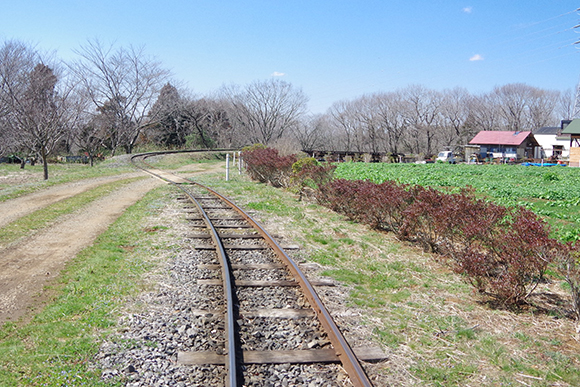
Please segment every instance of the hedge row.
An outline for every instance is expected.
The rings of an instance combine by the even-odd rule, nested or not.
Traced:
[[[480,292],[489,294],[506,303],[515,304],[525,299],[543,278],[549,263],[554,262],[564,245],[549,237],[549,229],[546,223],[534,213],[524,208],[506,208],[475,197],[469,188],[459,193],[445,193],[431,188],[403,185],[390,181],[378,184],[367,181],[357,181],[338,179],[321,186],[317,197],[319,202],[335,211],[346,215],[349,219],[367,224],[374,228],[394,232],[400,239],[419,243],[428,251],[438,253],[450,258],[454,268],[459,273],[464,274]]]
[[[300,187],[300,192],[308,185],[316,188],[315,196],[319,203],[355,221],[367,224],[376,229],[393,232],[400,239],[419,243],[428,251],[448,257],[455,271],[462,274],[478,291],[492,296],[506,304],[517,304],[522,302],[543,279],[549,264],[554,263],[570,285],[575,313],[580,319],[580,283],[579,244],[565,244],[549,237],[549,228],[545,221],[533,212],[521,207],[507,208],[476,197],[472,188],[466,188],[458,193],[447,193],[427,187],[399,184],[390,180],[381,184],[358,180],[332,179],[333,166],[321,165],[312,159],[302,160],[291,165],[292,157],[280,157],[277,152],[254,149],[243,154],[250,177],[258,181],[269,182],[275,186],[287,186],[292,182]]]

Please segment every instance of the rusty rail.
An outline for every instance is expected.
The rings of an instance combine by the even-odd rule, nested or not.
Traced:
[[[248,214],[229,199],[214,190],[199,183],[192,181],[190,182],[210,192],[238,212],[247,222],[251,224],[266,241],[276,254],[281,261],[283,261],[294,276],[323,326],[342,365],[348,374],[353,385],[357,387],[372,387],[372,384],[350,346],[344,337],[329,313],[318,296],[315,290],[295,262],[285,252],[266,230]],[[168,179],[138,166],[138,167],[146,172],[154,175],[179,187],[179,184],[173,183]],[[138,157],[146,157],[151,154],[140,154],[132,157],[132,161]],[[235,368],[231,368],[229,372],[231,378],[231,373],[236,374]],[[235,353],[236,349],[228,349],[228,354]],[[228,327],[234,327],[233,322],[228,322]],[[196,205],[201,208],[192,196],[188,194],[189,197],[195,201]],[[233,384],[230,378],[230,386],[237,386],[237,384]],[[216,239],[212,236],[213,241],[219,240],[216,233]],[[155,155],[163,154],[163,152],[155,152]],[[219,245],[223,250],[223,245],[219,241]],[[234,356],[229,356],[230,364],[233,357]],[[229,367],[235,367],[231,363]],[[204,215],[210,223],[209,218]]]

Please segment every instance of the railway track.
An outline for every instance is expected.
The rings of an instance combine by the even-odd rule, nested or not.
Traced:
[[[230,200],[207,187],[154,168],[145,161],[152,154],[143,154],[132,157],[133,163],[144,171],[164,180],[181,190],[180,200],[191,230],[190,238],[198,257],[196,285],[206,290],[211,303],[204,309],[190,309],[192,315],[211,321],[208,332],[195,331],[197,335],[207,335],[214,344],[209,346],[192,346],[177,350],[176,362],[181,366],[215,367],[225,386],[267,385],[259,375],[265,375],[292,367],[311,367],[328,379],[321,385],[373,386],[361,365],[361,360],[375,361],[384,359],[382,352],[374,349],[351,349],[315,291],[315,286],[329,286],[325,282],[312,283],[307,280],[300,267],[264,228]]]

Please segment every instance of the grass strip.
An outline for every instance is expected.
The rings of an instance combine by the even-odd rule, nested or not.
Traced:
[[[7,225],[0,229],[0,248],[4,247],[24,237],[50,226],[56,222],[58,218],[64,215],[69,214],[80,209],[93,201],[105,196],[106,195],[123,186],[144,178],[146,177],[144,177],[126,179],[104,184],[90,190],[74,196],[60,201],[22,217]]]
[[[100,235],[92,246],[82,251],[64,270],[59,277],[59,283],[53,286],[54,300],[48,305],[27,324],[7,323],[0,329],[0,386],[38,385],[47,386],[107,386],[112,384],[100,380],[101,370],[92,369],[89,363],[97,352],[101,339],[106,336],[115,325],[118,310],[127,296],[136,294],[140,289],[141,275],[152,268],[154,264],[150,259],[153,251],[160,248],[152,235],[164,229],[144,226],[149,216],[155,215],[164,205],[169,187],[164,186],[151,191],[140,201],[127,209],[107,231]],[[155,233],[147,230],[156,229]]]
[[[209,167],[217,162],[221,162],[223,164],[225,161],[225,153],[197,153],[176,154],[169,154],[150,157],[145,161],[156,168],[167,170],[174,170],[192,164],[198,164],[207,165]]]

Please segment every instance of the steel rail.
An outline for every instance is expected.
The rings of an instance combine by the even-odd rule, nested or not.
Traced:
[[[244,218],[247,222],[251,224],[266,241],[276,254],[287,266],[300,286],[328,335],[336,354],[351,380],[352,384],[356,387],[371,387],[373,386],[350,346],[335,323],[330,314],[321,301],[315,290],[296,263],[285,252],[266,230],[248,214],[229,199],[212,189],[194,181],[190,180],[192,183],[205,189],[228,204]],[[134,155],[134,157],[147,155],[148,154]],[[155,154],[163,154],[161,151]]]
[[[238,366],[241,362],[237,355],[242,351],[238,351],[235,320],[236,313],[234,308],[235,300],[235,296],[231,268],[222,242],[217,231],[213,225],[209,217],[198,201],[193,195],[180,185],[160,175],[145,169],[137,165],[134,161],[137,157],[141,157],[145,158],[149,156],[142,154],[131,156],[132,163],[142,170],[177,187],[196,205],[200,212],[213,240],[221,266],[222,277],[224,285],[224,296],[226,299],[226,310],[227,352],[227,370],[229,385],[231,387],[237,387],[240,385],[238,381]]]
[[[276,254],[288,267],[299,284],[326,331],[337,355],[355,387],[372,387],[372,384],[351,348],[317,294],[315,290],[296,263],[285,252],[267,231],[247,213],[227,198],[214,190],[199,183],[191,181],[193,183],[204,188],[228,204],[235,210],[260,233]]]
[[[224,295],[227,301],[226,310],[227,350],[228,363],[227,363],[229,386],[238,386],[238,368],[237,364],[240,363],[238,357],[238,349],[236,337],[236,313],[234,308],[235,298],[231,267],[222,242],[217,231],[211,221],[209,217],[195,197],[185,190],[183,187],[179,186],[182,190],[199,209],[206,225],[210,232],[211,237],[217,249],[217,253],[221,264],[221,268],[224,286]]]

